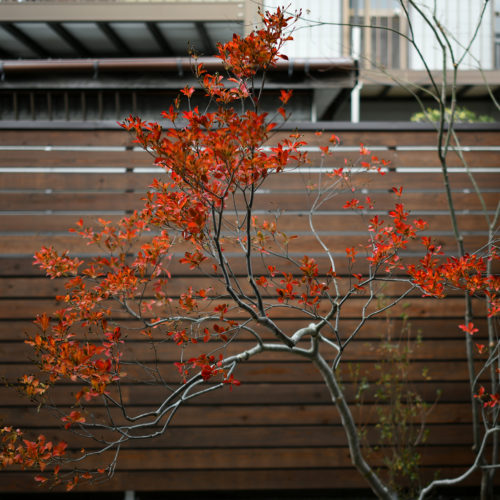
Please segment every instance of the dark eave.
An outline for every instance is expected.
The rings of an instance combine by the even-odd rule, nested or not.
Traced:
[[[93,54],[75,37],[59,22],[48,22],[48,26],[62,39],[77,53],[79,57],[92,57]]]
[[[113,30],[109,23],[100,21],[96,23],[101,32],[105,35],[106,39],[122,54],[128,57],[132,56],[130,49],[120,36]]]
[[[1,22],[0,25],[1,28],[8,33],[15,39],[22,44],[27,47],[37,55],[41,57],[49,57],[49,53],[38,43],[34,40],[28,35],[11,23]]]
[[[208,71],[224,71],[224,63],[216,57],[200,57],[195,60],[187,57],[160,57],[158,58],[104,58],[44,60],[33,59],[15,60],[6,60],[0,61],[3,73],[7,76],[12,74],[27,73],[37,74],[47,72],[85,72],[94,71],[97,67],[100,72],[127,71],[137,72],[144,71],[178,72],[181,67],[184,71],[193,69],[193,64],[201,63]],[[331,71],[350,72],[356,70],[356,65],[354,60],[350,58],[335,58],[333,59],[296,59],[288,61],[282,60],[278,61],[275,67],[271,68],[271,72],[287,72],[291,70],[304,72],[315,71],[326,72]]]
[[[174,52],[170,44],[166,39],[158,27],[156,23],[152,22],[147,22],[146,25],[147,28],[158,45],[166,56],[173,56]]]
[[[7,60],[0,60],[0,90],[33,89],[53,89],[60,88],[71,89],[128,88],[132,89],[149,88],[178,89],[180,84],[198,86],[197,82],[193,75],[194,64],[202,63],[207,71],[225,73],[223,61],[215,57],[200,57],[195,60],[187,57],[160,57],[158,58],[116,58]],[[355,62],[347,57],[336,59],[309,59],[281,60],[269,71],[267,88],[284,88],[305,89],[338,87],[352,88],[355,83],[357,71]]]

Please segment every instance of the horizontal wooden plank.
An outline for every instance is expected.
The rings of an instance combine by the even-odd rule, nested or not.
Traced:
[[[76,151],[57,150],[41,151],[34,151],[29,150],[6,150],[2,152],[2,159],[1,163],[2,167],[20,168],[27,167],[83,167],[87,168],[104,167],[119,167],[123,168],[146,167],[152,166],[153,162],[152,157],[143,151],[137,151],[131,150],[125,151],[96,151],[90,150],[82,152]]]
[[[342,494],[342,488],[358,490],[367,486],[358,472],[348,467],[337,469],[316,469],[265,470],[207,470],[196,471],[196,480],[193,482],[193,472],[189,470],[135,471],[117,471],[111,480],[104,482],[82,482],[76,491],[99,493],[103,491],[122,492],[126,490],[141,491],[171,491],[177,494],[180,490],[185,500],[195,500],[197,492],[213,491],[217,496],[240,491],[244,494],[249,490],[258,492],[259,497],[268,500],[265,490],[284,490],[288,492],[288,498],[297,500],[304,497],[301,491],[298,496],[290,490],[306,490],[314,495],[316,491],[330,489],[334,495]],[[40,492],[39,484],[33,480],[33,472],[13,472],[9,471],[2,472],[2,490],[6,492]],[[463,467],[439,468],[439,477],[457,477],[465,471]],[[480,478],[478,474],[473,474],[461,483],[464,486],[479,486]],[[423,480],[432,481],[437,473],[436,468],[423,468],[422,473]],[[372,493],[366,489],[363,498],[372,498]],[[64,490],[64,485],[54,489],[55,492]],[[259,460],[258,455],[254,455],[255,462]]]
[[[40,172],[16,173],[6,172],[2,173],[2,189],[17,191],[69,191],[73,192],[84,191],[108,191],[112,192],[128,190],[143,191],[150,185],[154,177],[162,178],[163,173],[140,173],[136,172],[116,173],[94,173],[90,168],[87,172],[73,173]],[[387,189],[393,186],[403,186],[408,190],[434,190],[443,188],[443,178],[440,172],[433,172],[420,173],[416,171],[398,172],[389,171],[383,176],[371,173],[357,173],[352,175],[351,181],[356,188]],[[278,191],[303,190],[308,186],[318,184],[318,174],[313,171],[309,173],[303,169],[299,172],[292,169],[278,175],[269,175],[264,184],[264,188]],[[464,173],[450,172],[450,181],[452,189],[471,189],[472,185],[468,175]],[[496,174],[480,172],[473,175],[478,186],[484,189],[491,188],[498,185]],[[323,182],[329,179],[323,176]]]
[[[135,190],[144,191],[151,183],[154,177],[161,177],[161,174],[124,172],[108,173],[93,173],[90,169],[88,172],[80,173],[73,173],[67,172],[63,173],[45,172],[16,173],[6,172],[2,173],[2,189],[17,191],[21,190],[26,191],[44,191],[48,189],[55,191],[116,191]]]
[[[41,277],[45,274],[40,270],[38,266],[33,265],[33,254],[39,249],[35,247],[32,253],[26,252],[14,255],[0,255],[0,276],[8,277]],[[353,272],[366,272],[367,264],[359,259],[355,262],[353,269],[348,267],[345,255],[334,254],[336,265],[336,270],[341,275]],[[178,262],[184,255],[176,252],[172,255],[172,259],[168,264],[169,272],[173,275],[188,276],[186,275],[195,276],[195,273],[187,272],[186,265]],[[247,273],[247,265],[244,259],[232,256],[231,268],[236,275],[241,276]],[[255,274],[264,274],[268,272],[267,265],[271,263],[259,256],[259,258],[253,259],[252,266]],[[327,256],[323,254],[311,256],[315,258],[320,269],[326,269],[329,265],[329,260]],[[296,272],[296,266],[284,263],[278,268],[284,272]],[[78,254],[72,254],[72,256],[77,256],[83,259],[91,258],[99,254],[97,251],[90,255]],[[417,259],[408,257],[404,259],[408,263],[415,263]],[[293,256],[300,259],[304,254],[297,256]],[[206,270],[202,268],[202,273]],[[399,275],[396,271],[395,275]]]
[[[39,277],[45,275],[38,267],[33,265],[33,253],[39,250],[40,246],[30,246],[15,254],[0,255],[0,276]],[[345,254],[345,246],[336,251],[332,251],[337,273],[343,277],[347,274],[358,273],[363,274],[367,272],[368,266],[366,261],[359,255],[354,265],[350,266]],[[205,274],[212,275],[213,271],[210,261],[206,267],[202,264],[200,272],[190,271],[185,264],[181,264],[179,260],[184,257],[184,253],[174,252],[167,266],[169,271],[173,275],[196,277]],[[268,273],[268,264],[278,265],[272,258],[260,255],[252,259],[252,269],[256,275]],[[248,272],[246,260],[242,256],[236,255],[230,255],[232,273],[238,276],[246,276]],[[315,255],[309,254],[310,257],[314,257],[320,270],[329,269],[331,263],[323,251]],[[71,255],[84,259],[103,254],[95,247],[89,247],[86,252]],[[297,266],[286,261],[279,264],[280,272],[297,273]],[[416,264],[419,259],[418,255],[406,255],[402,253],[405,264]],[[289,255],[297,260],[301,259],[304,254],[303,252],[290,253]],[[392,275],[402,277],[407,275],[396,269]],[[50,245],[52,242],[42,240],[42,244]],[[457,253],[450,248],[450,254],[453,255]],[[65,248],[56,246],[59,250]]]
[[[199,429],[207,434],[212,430],[229,427],[242,428],[242,433],[251,428],[259,429],[274,428],[278,425],[282,429],[306,426],[323,428],[332,426],[328,431],[335,433],[324,441],[313,441],[309,446],[327,445],[329,439],[335,438],[334,442],[344,444],[343,430],[336,433],[336,427],[341,427],[341,421],[336,408],[331,404],[308,404],[298,398],[291,404],[224,404],[186,405],[180,408],[169,425],[170,430],[183,429],[187,434],[192,429]],[[470,408],[467,404],[449,403],[440,402],[426,413],[424,425],[432,431],[435,440],[429,440],[429,444],[447,444],[452,440],[456,443],[469,444],[472,436],[467,428],[471,421]],[[60,437],[66,433],[65,439],[72,440],[71,434],[62,432],[61,416],[70,412],[72,407],[62,405],[58,405],[59,413],[45,409],[38,411],[35,404],[5,407],[0,407],[0,414],[5,424],[12,423],[37,435],[43,431]],[[370,428],[379,424],[381,415],[373,405],[366,403],[363,407],[351,406],[351,411],[358,425]],[[82,410],[88,423],[97,422],[104,423],[108,422],[108,415],[103,407],[93,403]],[[127,415],[134,416],[154,410],[160,402],[155,405],[145,406],[127,405]],[[268,446],[291,445],[276,432],[275,438],[267,443]],[[116,425],[125,424],[119,416],[120,411],[112,408],[110,411]],[[419,426],[423,421],[420,413],[413,421]],[[184,447],[198,447],[186,438]],[[165,439],[162,447],[171,447],[176,446]],[[211,446],[210,437],[208,444],[198,443],[198,446]],[[375,429],[374,439],[380,439]],[[158,430],[157,426],[152,425],[149,429]],[[464,434],[456,436],[460,428]],[[308,446],[306,439],[301,446]],[[450,435],[450,429],[458,429]],[[103,430],[96,430],[98,436]]]
[[[33,256],[27,257],[26,256],[22,257],[18,255],[15,257],[0,257],[0,275],[5,276],[42,276],[45,274],[40,269],[33,265]]]
[[[251,362],[240,364],[235,371],[235,377],[244,383],[319,383],[322,379],[315,367],[306,362],[261,362],[257,360]],[[435,383],[444,382],[462,382],[468,379],[466,362],[457,360],[453,361],[453,370],[450,370],[450,361],[432,360],[410,363],[408,370],[408,378],[412,381],[421,381],[425,378],[422,371]],[[155,382],[155,375],[158,381],[162,377],[167,384],[176,384],[180,382],[180,378],[177,368],[171,363],[145,363],[141,366],[135,363],[122,365],[127,374],[127,379],[134,382],[146,380]],[[26,360],[26,364],[10,364],[4,363],[0,365],[0,375],[10,382],[14,382],[25,374],[31,374],[38,370]],[[368,382],[372,382],[378,379],[379,375],[374,362],[365,362],[359,361],[359,377],[366,377]],[[341,379],[348,380],[352,375],[352,368],[346,363],[341,363]]]
[[[224,354],[225,358],[252,348],[257,343],[243,340],[234,340],[225,346],[223,342],[202,342],[203,332],[199,332],[199,342],[195,344],[187,344],[181,348],[171,340],[167,342],[166,328],[164,332],[156,334],[159,341],[153,347],[150,341],[128,341],[125,336],[124,344],[119,348],[123,355],[123,361],[130,362],[136,360],[151,363],[157,360],[164,362],[171,362],[193,358],[205,353]],[[379,342],[353,341],[344,351],[342,359],[346,361],[357,361],[378,360],[389,356],[392,348],[395,356],[399,350],[407,349],[411,352],[410,357],[413,361],[438,359],[443,360],[450,360],[465,359],[465,346],[462,340],[443,340],[419,342],[415,341],[402,342],[398,351],[396,340],[388,346],[381,346]],[[33,350],[31,346],[24,344],[21,340],[17,342],[0,342],[0,362],[22,362],[33,356]],[[256,357],[260,361],[292,361],[298,359],[293,355],[286,355],[275,352],[263,352]],[[322,351],[325,356],[333,356],[332,349],[323,344]],[[297,347],[309,348],[309,342],[305,341]],[[96,336],[98,341],[106,339]],[[477,342],[484,340],[477,338]]]
[[[164,434],[159,436],[153,440],[132,440],[127,443],[127,448],[142,448],[146,446],[158,449],[188,449],[211,448],[215,449],[248,447],[250,442],[253,448],[271,449],[281,447],[303,447],[306,442],[308,448],[317,448],[346,446],[347,441],[344,430],[341,426],[314,426],[310,425],[296,426],[284,426],[278,429],[264,426],[256,427],[243,426],[233,427],[228,426],[214,427],[169,427]],[[469,428],[465,425],[429,425],[428,429],[429,433],[425,444],[431,446],[454,445],[458,443],[464,445],[471,443]],[[72,448],[78,448],[93,446],[88,438],[67,433],[66,437]],[[60,429],[47,428],[29,430],[33,433],[42,433],[50,440],[57,442],[64,436]],[[380,431],[372,425],[367,427],[368,439],[373,443],[380,443]],[[110,432],[104,432],[100,434],[104,439],[116,437]],[[470,438],[464,441],[463,437]]]
[[[117,167],[128,168],[153,166],[154,160],[153,156],[141,150],[96,150],[74,151],[47,148],[39,151],[27,149],[21,149],[17,150],[9,149],[3,151],[1,163],[2,167],[19,168],[48,167],[83,167],[87,168],[104,167]],[[409,167],[441,167],[440,159],[436,151],[428,150],[401,150],[397,151],[390,150],[371,153],[390,163],[390,168]],[[446,157],[446,163],[449,168],[469,166],[473,168],[498,167],[498,151],[462,151],[465,162],[452,150]],[[356,151],[339,151],[326,155],[318,151],[307,151],[307,159],[310,165],[334,167],[344,166],[345,162],[355,165],[363,161],[369,161],[371,156],[362,156]],[[293,166],[293,161],[288,165]]]
[[[365,341],[377,341],[388,338],[399,339],[403,329],[410,328],[412,339],[419,335],[424,341],[431,340],[448,339],[453,340],[457,339],[464,340],[464,333],[457,327],[461,320],[456,318],[443,319],[439,318],[412,318],[408,323],[397,317],[389,321],[384,318],[372,319],[367,321],[358,333],[356,338]],[[17,341],[25,339],[25,333],[34,334],[37,330],[35,326],[31,320],[2,320],[0,324],[0,341]],[[121,321],[122,334],[129,340],[143,340],[144,338],[140,331],[143,325],[135,320]],[[298,327],[297,321],[293,319],[288,320],[282,319],[279,324],[283,331],[290,334],[296,331]],[[358,324],[357,320],[342,319],[339,324],[339,332],[352,332]],[[484,335],[487,330],[486,319],[478,317],[473,319],[475,325],[480,331],[477,336]],[[260,325],[254,325],[254,330],[266,340],[273,339],[273,334]],[[74,329],[75,334],[82,337],[88,332],[77,325]],[[239,337],[247,338],[244,332]]]
[[[197,397],[195,403],[199,405],[245,405],[318,404],[330,404],[331,400],[326,387],[322,382],[308,383],[254,383],[248,379],[234,390],[216,390]],[[439,401],[439,403],[470,403],[468,385],[467,381],[435,382],[421,378],[410,382],[408,387],[429,404]],[[122,396],[127,405],[155,406],[160,403],[165,393],[161,382],[141,384],[125,377],[121,383]],[[1,413],[11,413],[19,411],[19,407],[29,407],[31,403],[17,393],[14,387],[0,387],[0,401],[3,406]],[[72,394],[79,390],[78,384],[57,384],[50,389],[51,402],[60,406],[66,405],[73,400]],[[361,381],[352,382],[353,376],[343,380],[346,398],[351,405],[356,406],[361,402],[356,396]],[[379,401],[374,396],[379,380],[375,380],[363,391],[362,404],[371,406]],[[29,425],[38,427],[59,425],[57,421],[49,423],[43,420]],[[390,373],[390,368],[384,372],[383,368],[377,373]],[[356,370],[354,362],[351,369]]]
[[[444,300],[425,298],[409,298],[389,310],[388,315],[394,317],[398,317],[404,312],[410,319],[417,318],[460,318],[463,313],[463,298],[448,298]],[[0,301],[0,319],[29,319],[34,318],[39,314],[54,312],[56,306],[53,301],[42,299],[35,299],[24,301],[12,299],[5,299]],[[286,304],[280,304],[269,299],[265,304],[274,307],[269,313],[270,317],[277,319],[289,319],[293,318],[307,320],[311,316],[304,314],[301,310],[289,308]],[[365,298],[352,297],[342,305],[341,316],[346,319],[359,317],[366,304]],[[107,305],[112,308],[112,317],[117,319],[130,317],[130,314],[117,308],[115,302]],[[324,300],[319,303],[318,314],[327,314],[331,309],[330,301]],[[485,312],[484,305],[479,299],[473,299],[475,314],[479,315]],[[230,310],[226,316],[236,318],[241,317],[245,318],[249,315],[240,310]],[[212,311],[217,305],[228,303],[227,299],[210,301],[210,308],[206,311]],[[370,306],[366,308],[367,314],[378,307],[377,301],[373,300]],[[162,311],[153,309],[152,313],[155,317],[163,315]],[[101,303],[101,307],[105,307],[106,303]]]
[[[222,449],[211,450],[207,449],[158,450],[153,448],[148,449],[146,458],[144,450],[121,449],[117,466],[118,470],[176,470],[189,469],[195,471],[200,469],[209,470],[223,469],[227,470],[242,469],[250,470],[255,469],[326,468],[341,468],[350,463],[349,449],[345,447],[340,448],[274,448],[271,454],[256,448]],[[449,447],[435,447],[417,448],[425,465],[434,467],[466,466],[470,464],[473,459],[471,448],[456,446],[451,454]],[[83,467],[93,469],[101,466],[110,463],[114,455],[114,451],[90,457],[79,463]],[[371,454],[370,461],[375,467],[383,466],[383,454],[378,451]]]
[[[102,211],[111,210],[132,210],[141,208],[143,204],[141,199],[145,196],[134,193],[70,193],[66,194],[54,193],[5,193],[2,197],[0,204],[0,209],[5,211],[9,210],[13,211],[26,210],[36,211],[41,210],[84,211],[89,209]]]
[[[389,168],[413,167],[417,168],[426,167],[442,168],[439,156],[436,150],[416,150],[401,150],[375,151],[368,155],[364,156],[360,155],[357,151],[352,152],[342,151],[334,151],[326,155],[319,151],[307,151],[307,160],[310,165],[336,167],[344,166],[347,161],[347,165],[359,165],[363,161],[369,162],[373,155],[379,160],[383,160],[389,163]],[[450,151],[446,157],[446,167],[451,168],[458,167],[483,168],[498,167],[498,151],[462,151],[463,160],[455,151]]]
[[[131,210],[142,208],[145,194],[131,193],[11,193],[3,193],[0,199],[0,211],[20,211],[24,210],[37,211],[53,210],[58,211],[86,211],[90,209],[94,211]],[[302,211],[308,213],[314,200],[307,196],[302,192],[277,193],[266,191],[258,192],[255,196],[254,210]],[[430,210],[435,211],[447,210],[447,200],[444,192],[432,193],[433,206],[429,207],[429,193],[405,193],[402,201],[406,209],[412,211]],[[345,204],[354,198],[358,198],[364,204],[364,194],[359,196],[350,192],[340,192],[320,206],[321,211],[331,210],[342,211]],[[453,194],[453,200],[459,210],[482,210],[482,205],[474,193],[457,192]],[[401,202],[388,192],[371,194],[368,190],[367,194],[371,196],[377,210],[392,210],[396,202]],[[486,192],[482,195],[488,210],[495,210],[500,190],[500,185],[497,192]],[[239,196],[235,201],[235,205],[241,210],[244,206],[243,201]]]
[[[36,213],[25,214],[21,213],[3,213],[1,231],[14,233],[25,232],[41,233],[45,232],[58,233],[67,233],[68,228],[75,227],[80,217],[74,214],[66,215],[58,213],[54,214]],[[316,231],[329,232],[336,231],[340,232],[351,231],[357,231],[366,235],[369,223],[366,216],[346,211],[342,216],[336,216],[329,213],[319,213],[314,216],[313,223]],[[285,212],[276,219],[273,214],[259,214],[257,221],[269,220],[277,223],[277,229],[291,234],[311,231],[307,215],[303,213],[292,214]],[[457,217],[458,224],[461,231],[484,231],[487,226],[484,214],[467,214],[459,213]],[[428,224],[428,229],[432,232],[448,232],[452,230],[449,214],[426,214],[421,216]],[[85,226],[99,227],[98,219],[101,215],[82,215]],[[116,223],[125,216],[121,215],[105,215],[106,220]],[[234,217],[228,217],[230,221]]]
[[[114,130],[23,130],[22,134],[17,130],[0,130],[0,143],[6,145],[66,145],[89,146],[125,146],[130,145],[134,138],[133,134],[127,133],[118,127]],[[358,146],[362,143],[368,146],[436,146],[436,131],[423,129],[389,131],[368,129],[363,130],[361,125],[359,130],[345,130],[340,122],[335,129],[335,134],[340,136],[342,146]],[[475,130],[456,129],[456,133],[463,146],[477,146],[498,145],[499,132],[495,130],[483,130],[479,133]],[[324,145],[333,132],[326,129],[321,137],[310,131],[300,131],[304,138],[310,145]],[[272,143],[289,136],[289,131],[278,131],[272,133]],[[323,124],[318,123],[319,130]]]
[[[17,277],[0,277],[0,297],[25,299],[34,298],[48,298],[52,299],[57,295],[64,295],[69,292],[65,285],[68,280],[63,278],[59,279]],[[180,276],[172,275],[167,283],[166,290],[171,298],[177,298],[193,286],[193,279],[196,279],[195,290],[210,289],[210,296],[228,296],[227,290],[223,282],[205,276]],[[387,276],[380,275],[380,282],[373,281],[371,291],[381,297],[396,297],[408,291],[410,287],[408,282],[397,281],[389,282]],[[340,295],[345,295],[351,289],[354,278],[348,276],[339,276],[338,283]],[[243,292],[249,296],[255,295],[246,275],[233,278],[233,286],[237,280]],[[274,283],[273,287],[262,288],[260,292],[262,297],[272,298],[277,296],[275,287],[281,287],[280,278],[274,280],[269,276],[269,281]],[[422,297],[422,292],[416,289],[407,296]],[[366,291],[359,291],[358,296],[365,296],[371,293],[368,288]],[[153,296],[150,286],[146,291],[145,296]],[[295,273],[296,279],[300,281],[302,274],[300,271]],[[318,281],[323,281],[327,278],[324,274]],[[366,275],[361,279],[369,279]],[[95,285],[89,281],[89,286]]]
[[[0,144],[5,145],[33,146],[37,145],[44,146],[64,146],[68,145],[87,146],[131,146],[134,136],[126,132],[117,126],[115,130],[23,130],[21,134],[18,130],[4,130],[0,131]]]
[[[348,130],[342,129],[342,125],[338,123],[338,128],[325,130],[321,136],[317,136],[313,131],[299,131],[304,138],[310,145],[323,145],[330,136],[334,133],[341,139],[341,145],[348,146],[359,146],[362,142],[366,147],[375,146],[385,146],[393,148],[400,146],[426,146],[435,147],[437,138],[437,133],[433,130],[397,130],[393,131],[379,130]],[[457,130],[457,136],[462,146],[477,146],[498,145],[498,139],[500,135],[498,131],[492,130],[478,132],[474,131]],[[273,142],[281,140],[287,136],[287,132],[279,130],[273,134]],[[321,123],[317,125],[321,128]]]
[[[107,251],[97,245],[89,245],[87,240],[76,234],[52,234],[6,234],[0,235],[0,251],[5,255],[32,255],[44,246],[52,246],[60,252],[68,250],[73,256],[106,255]],[[369,236],[328,234],[320,236],[322,241],[330,251],[343,256],[337,260],[345,260],[345,249],[353,247],[358,251],[357,261],[363,261],[363,255],[369,256],[365,249],[369,242]],[[299,259],[305,255],[315,257],[324,253],[323,248],[314,236],[307,234],[290,240],[288,246],[289,254],[300,255]],[[483,233],[463,236],[465,250],[472,253],[483,247],[487,242],[487,237]],[[438,235],[431,238],[436,245],[440,245],[443,251],[450,255],[456,254],[457,243],[452,235]],[[224,249],[231,265],[235,260],[242,259],[244,255],[240,245],[235,241],[224,240]],[[409,241],[406,249],[400,252],[403,263],[412,263],[404,257],[410,252],[423,258],[426,250],[419,239]],[[193,252],[192,243],[178,239],[170,252],[182,255],[187,251]],[[266,251],[273,251],[280,255],[286,254],[283,247],[284,239],[279,235],[275,242],[271,241],[266,246]],[[145,238],[135,240],[128,249],[131,252],[137,252],[143,244],[151,241],[151,235],[147,234]],[[268,256],[267,262],[274,265],[281,271],[287,271],[277,261]],[[368,264],[365,260],[363,272],[368,268]],[[259,257],[259,251],[255,248],[254,253]],[[330,266],[324,268],[326,273]],[[292,233],[287,236],[297,236]]]

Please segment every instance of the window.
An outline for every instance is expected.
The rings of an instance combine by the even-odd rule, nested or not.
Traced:
[[[351,25],[361,24],[367,26],[374,26],[369,30],[362,30],[361,51],[360,65],[365,68],[382,66],[388,68],[397,69],[406,67],[406,54],[404,42],[398,34],[404,26],[401,16],[401,7],[398,0],[349,0],[349,7],[345,21]]]

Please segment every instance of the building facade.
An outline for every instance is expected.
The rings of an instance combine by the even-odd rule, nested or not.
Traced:
[[[284,2],[277,0],[256,1],[252,0],[192,1],[168,0],[37,0],[27,1],[1,0],[0,5],[0,111],[2,120],[101,120],[122,118],[126,110],[148,115],[172,99],[172,92],[190,75],[189,62],[179,60],[194,53],[206,57],[214,56],[217,42],[229,39],[234,32],[243,34],[258,22],[258,8],[271,9]],[[407,14],[398,0],[292,0],[287,2],[290,12],[301,12],[301,18],[295,26],[294,39],[285,50],[290,60],[283,83],[296,88],[300,97],[295,100],[295,120],[407,120],[419,108],[411,93],[432,106],[427,93],[431,83],[423,62],[434,72],[438,81],[443,79],[442,58],[437,42],[425,19],[410,5],[404,4]],[[457,60],[463,57],[457,88],[460,99],[464,105],[482,114],[497,115],[490,104],[489,91],[497,98],[500,92],[500,21],[498,0],[488,2],[482,13],[480,0],[439,0],[435,13],[444,28]],[[353,56],[359,68],[357,94],[350,95],[355,83],[351,73],[345,80],[337,70]],[[421,12],[433,15],[434,0],[418,1]],[[359,118],[353,117],[351,103],[359,93],[361,102]],[[316,65],[318,72],[312,79],[308,71],[310,64]],[[322,78],[333,66],[338,75]]]

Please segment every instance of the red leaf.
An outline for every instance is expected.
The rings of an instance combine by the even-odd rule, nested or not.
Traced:
[[[287,104],[293,93],[293,90],[286,91],[282,90],[280,92],[280,96],[279,98],[283,104],[283,105]]]
[[[468,325],[462,324],[457,326],[463,331],[471,335],[478,332],[479,331],[476,327],[475,329],[473,322],[469,322]]]

